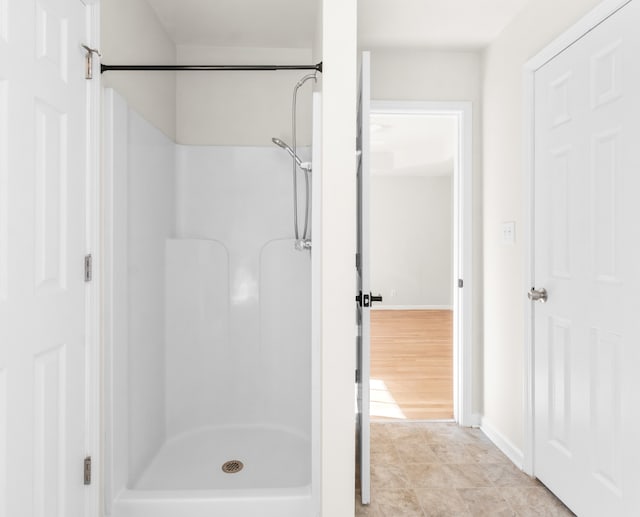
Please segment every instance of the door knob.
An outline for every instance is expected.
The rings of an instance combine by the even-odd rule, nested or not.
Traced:
[[[533,286],[529,292],[528,291],[528,296],[529,300],[534,301],[538,301],[541,303],[545,303],[549,297],[545,288],[537,289]]]
[[[356,295],[355,300],[359,306],[364,307],[370,307],[373,302],[382,302],[383,299],[381,295],[372,295],[371,293],[367,294],[360,291],[358,295]]]

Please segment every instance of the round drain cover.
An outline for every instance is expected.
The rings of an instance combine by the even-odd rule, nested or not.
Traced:
[[[239,472],[243,469],[244,466],[242,462],[238,460],[232,460],[225,462],[222,466],[222,470],[223,472],[231,474]]]

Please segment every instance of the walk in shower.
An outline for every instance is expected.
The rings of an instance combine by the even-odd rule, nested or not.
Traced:
[[[177,145],[126,105],[125,100],[112,90],[105,91],[106,294],[105,451],[105,515],[116,517],[191,517],[228,516],[301,517],[314,514],[317,446],[317,376],[312,343],[312,262],[314,258],[310,212],[313,155],[310,145],[290,147],[278,137],[262,147]],[[297,201],[301,232],[291,216]],[[297,179],[293,198],[291,169]]]

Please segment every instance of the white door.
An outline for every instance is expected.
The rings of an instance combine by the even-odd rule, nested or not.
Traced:
[[[0,0],[0,517],[78,517],[84,515],[83,461],[85,456],[85,287],[84,276],[87,152],[87,101],[84,52],[86,6],[79,0]]]
[[[535,391],[534,469],[536,476],[581,517],[640,516],[640,247],[640,68],[637,61],[640,48],[640,0],[634,0],[535,72],[535,241],[534,274],[538,297],[545,288],[549,301],[534,303],[534,375]]]
[[[357,132],[358,130],[357,147],[357,257],[356,263],[357,271],[357,294],[356,298],[358,335],[357,340],[357,370],[356,375],[357,395],[358,452],[362,504],[370,504],[370,394],[369,390],[370,378],[370,311],[371,297],[369,281],[369,195],[370,191],[369,172],[369,128],[370,106],[370,52],[363,52],[362,56],[358,103]]]

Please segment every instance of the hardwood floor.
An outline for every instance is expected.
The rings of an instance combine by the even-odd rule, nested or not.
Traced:
[[[371,418],[420,420],[427,419],[453,419],[453,381],[452,310],[376,310],[371,312]]]

